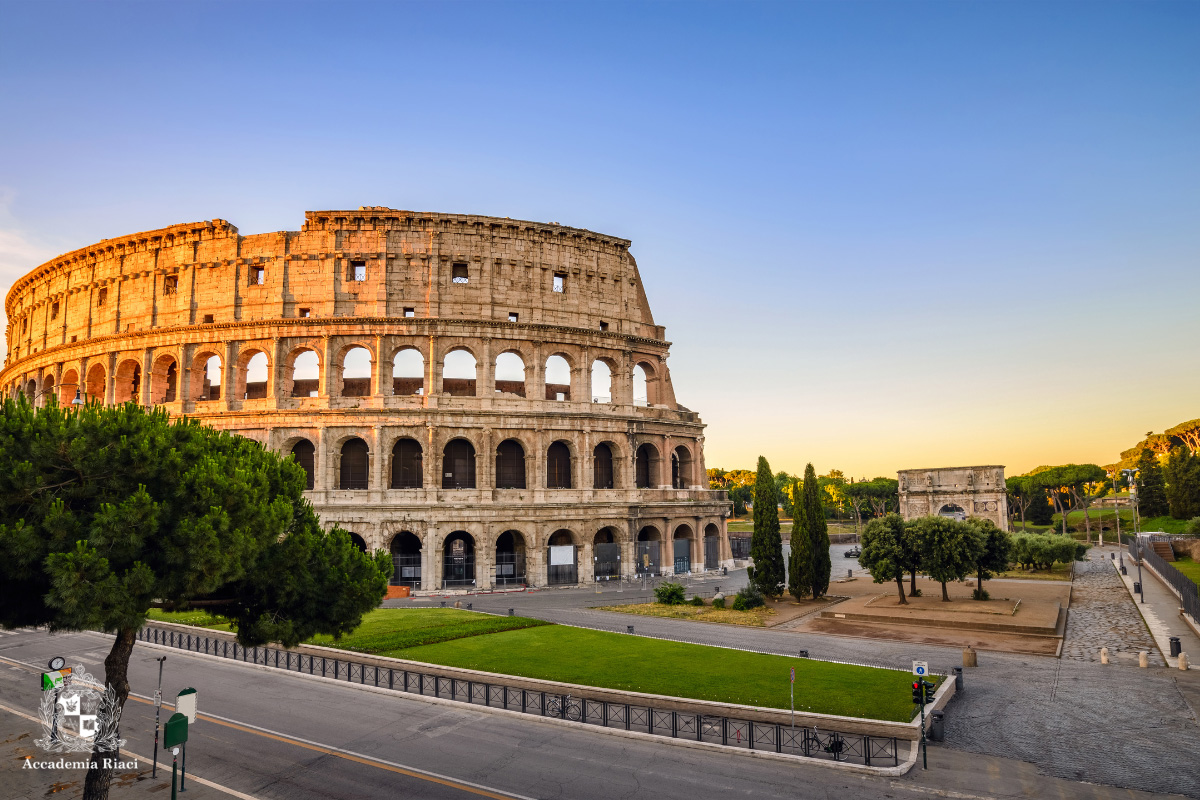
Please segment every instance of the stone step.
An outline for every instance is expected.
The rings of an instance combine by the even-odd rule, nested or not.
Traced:
[[[1151,546],[1154,552],[1166,561],[1171,562],[1175,560],[1171,545],[1167,542],[1152,542]]]

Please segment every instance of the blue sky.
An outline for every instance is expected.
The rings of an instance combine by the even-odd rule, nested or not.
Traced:
[[[670,364],[678,398],[706,420],[708,465],[749,466],[760,452],[778,469],[837,468],[860,477],[927,465],[1002,463],[1012,475],[1042,463],[1113,460],[1144,433],[1200,416],[1200,323],[1194,310],[1200,279],[1200,6],[1194,3],[310,3],[44,3],[0,3],[0,286],[57,253],[104,238],[184,221],[223,217],[246,233],[299,228],[305,210],[374,205],[554,221],[631,238],[654,312],[674,343]]]

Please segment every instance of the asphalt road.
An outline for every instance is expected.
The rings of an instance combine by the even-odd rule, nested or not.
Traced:
[[[930,748],[930,770],[916,769],[903,778],[862,776],[815,765],[795,764],[663,743],[635,741],[594,731],[392,695],[175,651],[165,651],[138,643],[129,670],[135,696],[126,706],[121,728],[130,749],[146,754],[152,750],[154,709],[147,701],[157,681],[157,656],[167,653],[163,695],[169,699],[186,686],[197,688],[201,715],[193,730],[187,761],[189,772],[255,798],[309,799],[517,797],[592,800],[644,797],[689,800],[712,798],[885,798],[952,797],[961,800],[996,797],[1126,798],[1159,796],[1047,777],[1029,763],[940,747]],[[98,674],[112,640],[96,633],[57,634],[23,630],[0,635],[0,704],[34,715],[40,695],[37,674],[51,655],[62,655]],[[0,787],[4,771],[21,768],[19,764],[0,764]]]

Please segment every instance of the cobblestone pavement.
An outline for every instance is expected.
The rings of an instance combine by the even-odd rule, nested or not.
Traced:
[[[1139,651],[1148,651],[1151,665],[1164,666],[1164,661],[1145,623],[1112,564],[1108,552],[1092,549],[1086,561],[1077,563],[1071,603],[1062,654],[1063,658],[1079,661],[1100,662],[1100,648],[1107,647],[1113,662],[1136,665]]]
[[[1180,684],[1192,697],[1200,696],[1200,671],[1184,672],[1163,667],[1142,669],[1118,661],[1106,667],[1086,660],[980,652],[978,668],[966,670],[964,692],[946,709],[946,746],[961,751],[1019,759],[1036,764],[1046,775],[1160,793],[1179,793],[1200,798],[1200,771],[1183,766],[1200,763],[1200,718],[1184,698]],[[631,623],[640,635],[792,655],[805,648],[813,658],[854,662],[910,670],[912,660],[927,660],[935,672],[947,672],[961,662],[961,649],[818,634],[739,627],[593,611],[590,607],[642,599],[642,592],[607,590],[598,595],[592,590],[565,590],[506,595],[479,595],[468,598],[477,609],[530,616],[564,624],[621,632]],[[1104,630],[1116,631],[1111,638],[1129,649],[1132,625],[1113,625],[1110,620],[1140,619],[1126,590],[1117,581],[1107,584],[1099,556],[1081,566],[1078,587],[1086,587],[1074,633],[1080,647],[1097,649]],[[745,583],[744,570],[718,579],[723,592]]]

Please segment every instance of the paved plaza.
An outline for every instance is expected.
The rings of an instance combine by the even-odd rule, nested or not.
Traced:
[[[1164,666],[1164,661],[1141,615],[1130,598],[1117,571],[1110,562],[1110,553],[1117,552],[1114,548],[1094,548],[1086,561],[1077,562],[1071,606],[1063,649],[1063,658],[1077,661],[1100,662],[1100,648],[1107,647],[1113,663],[1137,665],[1139,652],[1148,651],[1151,665]]]

